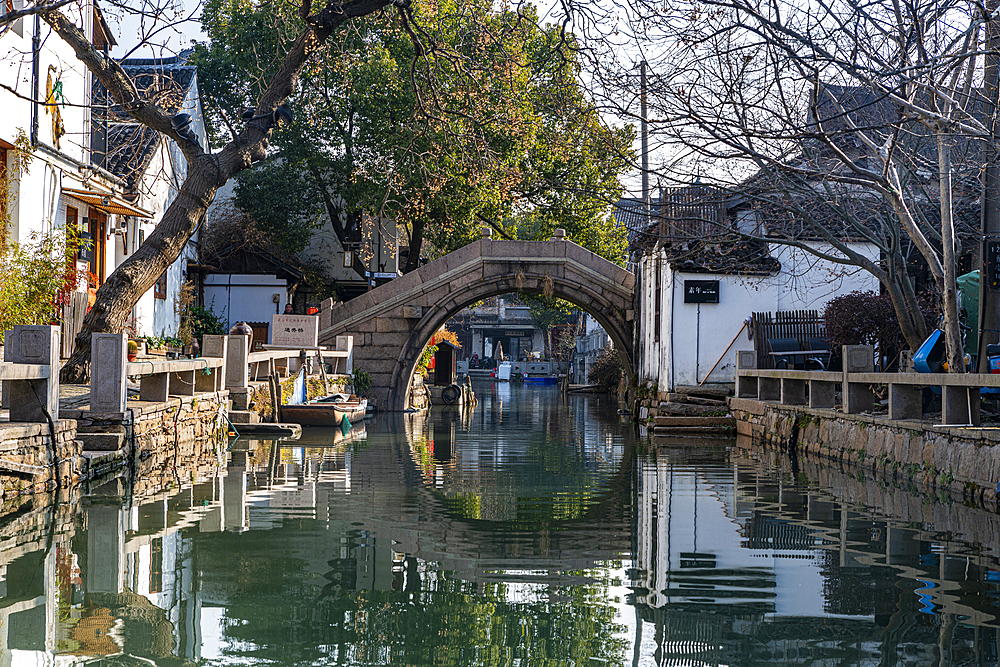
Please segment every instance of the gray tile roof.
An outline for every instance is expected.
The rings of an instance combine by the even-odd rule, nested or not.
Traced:
[[[95,78],[93,95],[95,124],[106,120],[108,125],[107,150],[104,167],[127,182],[129,189],[134,190],[148,167],[161,140],[158,133],[136,122],[120,105],[105,106],[112,102],[107,91]],[[186,64],[186,54],[174,58],[162,59],[131,59],[120,61],[121,66],[132,78],[140,94],[145,98],[156,103],[169,114],[178,113],[196,77],[197,67]]]

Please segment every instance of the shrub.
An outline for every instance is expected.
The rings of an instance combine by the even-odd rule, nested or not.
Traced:
[[[833,346],[863,344],[877,344],[881,341],[885,345],[905,346],[895,311],[889,296],[871,291],[855,291],[844,295],[835,297],[828,302],[823,312],[823,316],[829,340]],[[918,296],[918,301],[928,327],[933,328],[938,315],[936,297],[923,291]]]
[[[863,344],[876,345],[883,343],[891,345],[902,340],[894,308],[888,296],[879,294],[873,291],[855,291],[844,295],[835,297],[828,302],[823,312],[823,317],[829,341],[834,348],[838,349],[843,345],[856,345]]]
[[[352,383],[354,387],[354,391],[357,396],[364,396],[370,389],[372,385],[371,377],[369,373],[363,370],[355,369],[352,378]]]
[[[823,312],[823,317],[828,339],[836,355],[842,345],[855,345],[864,344],[877,346],[883,359],[892,359],[897,351],[907,346],[901,332],[895,310],[889,296],[871,291],[855,291],[829,300]],[[928,294],[920,294],[920,303],[926,321],[931,328],[935,319],[934,300]]]
[[[616,389],[621,377],[623,368],[617,353],[614,349],[609,346],[604,348],[600,353],[594,363],[588,375],[588,381],[599,386],[610,393]]]
[[[199,341],[199,346],[202,342],[203,335],[223,335],[227,333],[226,326],[222,321],[212,310],[199,306],[188,306],[184,311],[182,315],[182,329],[185,324],[191,335]]]

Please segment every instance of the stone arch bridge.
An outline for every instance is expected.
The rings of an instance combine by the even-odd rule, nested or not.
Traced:
[[[468,305],[488,297],[508,293],[549,294],[573,303],[595,317],[610,335],[629,375],[633,375],[634,274],[570,241],[558,237],[548,241],[514,241],[496,240],[486,236],[344,304],[324,303],[320,315],[320,345],[332,345],[337,335],[353,335],[355,368],[367,371],[372,377],[372,394],[380,408],[399,412],[409,405],[410,384],[418,361],[427,342],[452,315]]]

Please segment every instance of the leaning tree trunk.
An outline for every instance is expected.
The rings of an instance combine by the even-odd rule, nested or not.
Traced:
[[[196,143],[173,128],[170,115],[144,97],[118,63],[106,57],[93,46],[82,31],[56,8],[40,13],[56,33],[73,48],[76,56],[110,93],[115,102],[142,124],[174,140],[184,153],[188,166],[187,175],[178,193],[154,231],[131,257],[119,266],[98,290],[95,303],[86,316],[73,354],[61,372],[62,382],[88,382],[90,373],[91,335],[96,332],[119,332],[123,330],[135,304],[177,258],[213,200],[218,188],[239,172],[265,157],[271,130],[258,123],[250,123],[218,153],[208,154]],[[390,4],[391,0],[358,0],[346,3],[328,0],[316,14],[307,17],[307,27],[294,41],[257,103],[257,115],[269,115],[292,93],[304,65],[337,27],[353,18],[370,14]],[[312,4],[303,0],[302,9],[306,14]],[[401,5],[399,12],[408,11]]]
[[[77,336],[75,350],[61,371],[61,381],[68,383],[87,383],[90,375],[91,337],[94,332],[121,332],[125,327],[133,309],[139,298],[150,289],[180,254],[215,195],[217,188],[215,164],[208,155],[189,165],[188,174],[177,196],[153,232],[133,254],[115,270],[97,290],[95,303],[89,311]]]

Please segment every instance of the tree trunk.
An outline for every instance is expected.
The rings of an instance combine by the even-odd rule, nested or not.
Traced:
[[[960,373],[965,372],[964,355],[957,300],[957,270],[952,199],[952,190],[951,139],[942,130],[937,133],[938,146],[941,219],[943,280],[942,289],[943,301],[942,306],[949,372]]]
[[[423,218],[416,218],[411,221],[411,230],[408,257],[403,273],[408,273],[419,268],[419,261],[422,244],[424,226],[424,222]]]
[[[218,153],[209,154],[173,129],[170,116],[154,103],[145,99],[121,67],[97,50],[78,27],[58,10],[48,9],[41,15],[57,34],[72,47],[77,57],[109,91],[113,99],[138,121],[175,141],[184,153],[188,166],[187,175],[178,193],[154,231],[133,255],[120,265],[97,291],[95,304],[87,314],[77,339],[75,352],[61,371],[62,382],[82,383],[90,380],[91,335],[95,332],[119,332],[123,330],[135,304],[177,258],[213,200],[217,189],[238,173],[266,156],[270,130],[251,123]],[[306,63],[335,29],[353,18],[370,14],[390,4],[390,0],[357,0],[350,3],[328,2],[308,21],[309,25],[290,46],[276,72],[258,101],[257,114],[270,114],[294,91],[298,77]]]

